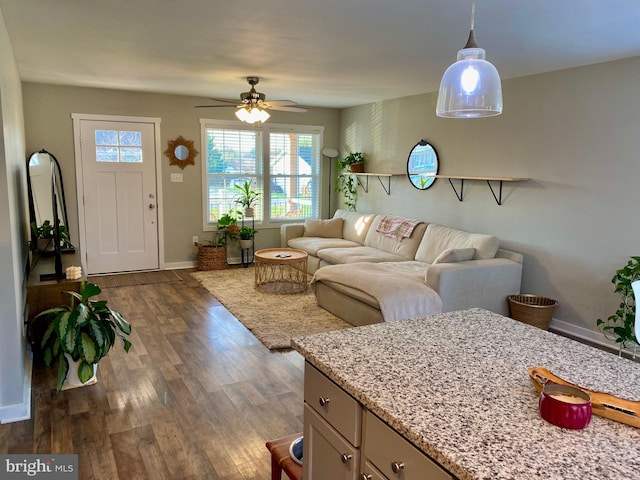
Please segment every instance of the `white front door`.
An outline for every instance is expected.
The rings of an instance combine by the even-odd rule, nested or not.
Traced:
[[[82,177],[86,264],[87,274],[105,273],[159,269],[158,226],[156,175],[155,127],[154,123],[89,120],[80,119],[80,146],[82,169]]]

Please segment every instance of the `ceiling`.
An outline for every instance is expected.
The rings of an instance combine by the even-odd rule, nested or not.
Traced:
[[[288,99],[303,105],[340,108],[437,90],[444,70],[455,60],[456,53],[466,42],[471,22],[471,0],[54,0],[0,0],[1,7],[21,78],[33,82],[237,99],[241,91],[247,91],[246,75],[260,76],[258,90],[266,94],[267,100]],[[640,0],[477,0],[475,29],[478,42],[504,79],[640,55]]]

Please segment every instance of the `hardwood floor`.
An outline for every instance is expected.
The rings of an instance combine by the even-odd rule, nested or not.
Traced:
[[[133,347],[127,355],[119,343],[99,365],[97,385],[55,393],[54,371],[39,365],[34,366],[32,390],[32,420],[0,425],[0,453],[78,453],[80,479],[270,479],[270,457],[265,445],[266,440],[302,431],[303,393],[303,358],[296,352],[270,352],[198,283],[186,271],[178,271],[183,281],[103,289],[101,297],[109,301],[109,305],[123,314],[133,327],[131,338]]]

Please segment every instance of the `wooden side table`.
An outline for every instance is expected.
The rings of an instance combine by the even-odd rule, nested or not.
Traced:
[[[258,290],[269,293],[287,294],[304,292],[307,288],[307,263],[308,257],[307,253],[301,250],[285,248],[270,248],[256,251],[254,259],[255,265],[255,285]]]

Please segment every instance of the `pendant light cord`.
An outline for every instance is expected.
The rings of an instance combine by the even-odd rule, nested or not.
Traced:
[[[475,38],[474,28],[475,20],[475,12],[476,0],[472,0],[472,4],[471,27],[468,39],[466,44],[464,48],[466,49],[475,48],[479,48]]]

